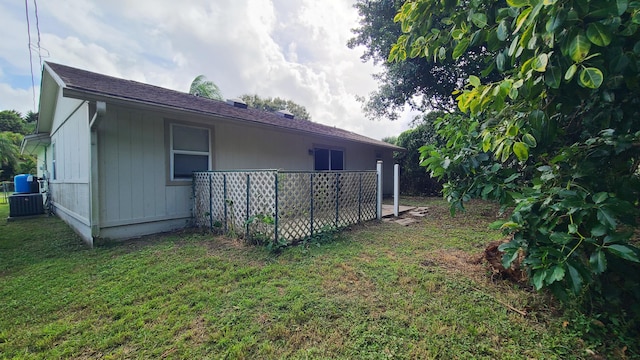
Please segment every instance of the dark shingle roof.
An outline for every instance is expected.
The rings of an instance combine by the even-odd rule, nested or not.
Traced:
[[[198,97],[190,94],[138,82],[104,75],[54,63],[47,62],[48,67],[63,81],[65,88],[93,95],[116,98],[141,103],[158,105],[180,110],[261,124],[274,127],[374,145],[397,150],[405,150],[393,145],[348,131],[337,128],[299,119],[288,119],[273,113],[254,109],[244,109],[233,107],[225,102]]]

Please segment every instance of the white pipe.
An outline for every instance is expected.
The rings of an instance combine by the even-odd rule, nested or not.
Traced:
[[[377,219],[380,220],[382,216],[382,186],[383,184],[382,180],[383,174],[382,172],[383,168],[383,164],[382,160],[378,160],[377,163],[377,178],[378,182],[377,197]]]
[[[394,216],[398,218],[399,212],[399,175],[400,171],[399,164],[395,164],[394,167]]]

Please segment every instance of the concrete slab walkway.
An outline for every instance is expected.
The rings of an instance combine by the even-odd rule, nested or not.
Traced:
[[[394,214],[394,209],[393,205],[389,205],[383,204],[382,207],[382,218],[388,217],[392,217]],[[408,206],[404,206],[400,205],[399,208],[399,215],[401,214],[415,209],[415,207]]]

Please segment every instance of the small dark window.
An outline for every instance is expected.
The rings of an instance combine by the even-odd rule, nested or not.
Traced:
[[[316,148],[314,151],[314,168],[316,171],[339,170],[344,170],[344,152],[341,150],[331,149]]]
[[[331,150],[331,160],[330,167],[331,165],[331,170],[344,170],[343,161],[343,151],[339,150]]]

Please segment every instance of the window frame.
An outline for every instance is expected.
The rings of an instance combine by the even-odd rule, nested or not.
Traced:
[[[344,148],[327,146],[319,145],[314,145],[313,170],[316,171],[344,171],[346,168],[346,152]],[[319,150],[328,151],[328,170],[317,170],[316,163],[316,157]],[[333,152],[338,152],[338,151],[342,153],[342,169],[333,169],[332,158]]]
[[[213,131],[210,127],[204,126],[200,126],[197,124],[185,123],[174,121],[170,121],[167,126],[168,130],[167,138],[168,142],[167,146],[168,150],[167,154],[168,158],[168,180],[170,184],[180,184],[182,185],[187,182],[191,182],[192,178],[180,177],[175,177],[175,155],[184,155],[207,156],[207,171],[211,170],[213,166],[213,150],[212,146],[213,142]],[[189,128],[207,131],[208,143],[207,145],[208,149],[207,151],[185,150],[178,150],[174,149],[174,128],[177,127]]]

